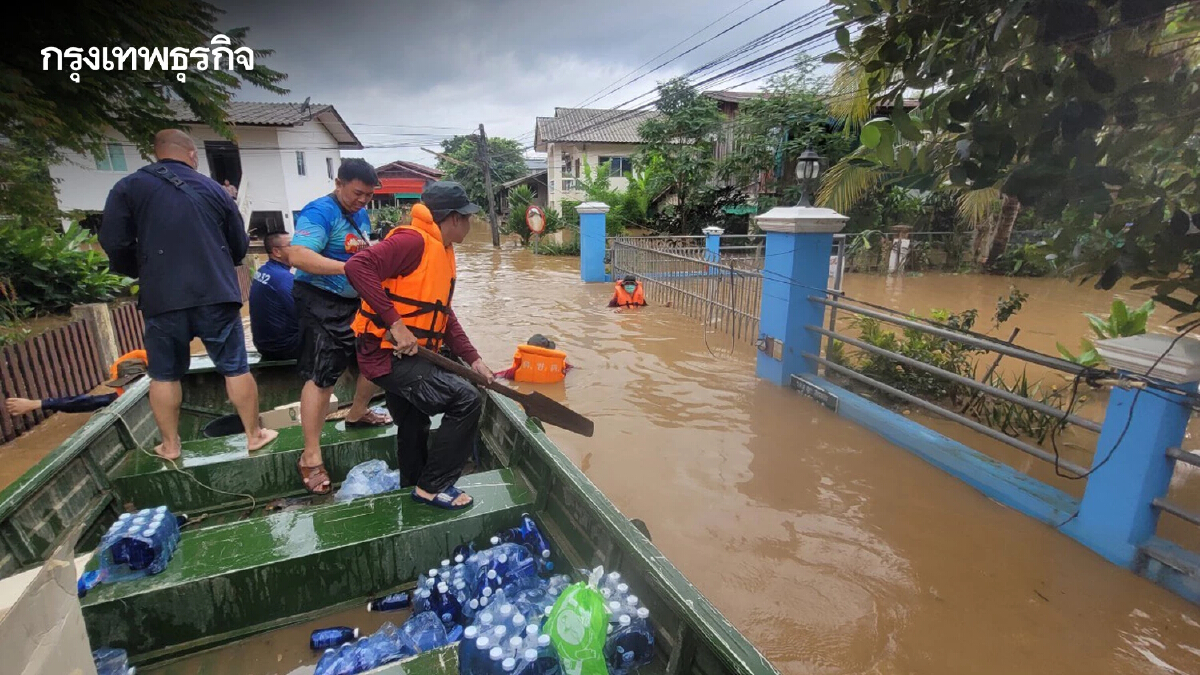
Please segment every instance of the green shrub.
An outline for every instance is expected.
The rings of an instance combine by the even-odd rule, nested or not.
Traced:
[[[1096,339],[1108,339],[1140,335],[1145,333],[1149,316],[1154,312],[1155,306],[1153,300],[1148,300],[1136,310],[1130,310],[1127,304],[1122,299],[1113,299],[1110,314],[1105,317],[1084,313]],[[1065,359],[1089,367],[1102,365],[1103,361],[1095,349],[1094,343],[1086,338],[1081,338],[1081,352],[1077,356],[1060,343],[1056,343],[1057,349]]]
[[[534,195],[531,189],[524,184],[513,189],[509,194],[509,202],[510,208],[508,216],[500,228],[503,234],[515,234],[521,237],[523,245],[528,245],[532,234],[529,229],[526,220],[526,213],[529,207],[534,201]],[[555,210],[545,210],[545,228],[542,234],[549,234],[562,229],[562,218]]]
[[[64,312],[74,304],[107,301],[127,292],[132,281],[109,272],[107,259],[101,251],[84,247],[95,244],[95,238],[76,224],[61,233],[47,228],[23,226],[18,219],[0,220],[0,268],[7,277],[0,277],[0,287],[7,288],[0,306],[0,320],[10,322],[34,315]]]

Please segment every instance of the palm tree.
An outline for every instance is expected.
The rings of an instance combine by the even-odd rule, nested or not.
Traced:
[[[945,169],[937,169],[934,174],[923,176],[921,181],[933,189],[957,191],[958,213],[974,232],[973,255],[975,262],[986,267],[994,266],[1005,251],[1022,204],[1015,198],[1001,193],[999,184],[975,189],[954,189]],[[846,213],[876,186],[905,178],[916,179],[921,171],[894,165],[888,166],[874,160],[874,149],[861,146],[826,172],[817,196],[817,204]],[[868,73],[855,62],[843,62],[835,73],[829,103],[831,114],[843,122],[847,130],[860,129],[875,116],[876,103],[868,94]],[[924,150],[931,158],[959,152],[955,141],[947,136],[923,140]],[[898,137],[893,147],[896,155],[914,157],[922,151],[917,144]],[[948,166],[947,162],[932,161],[931,167]]]

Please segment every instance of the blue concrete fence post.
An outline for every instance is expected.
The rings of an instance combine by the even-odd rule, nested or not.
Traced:
[[[1188,400],[1180,394],[1148,385],[1144,390],[1114,387],[1111,392],[1093,463],[1094,473],[1089,476],[1077,517],[1062,529],[1118,566],[1132,567],[1137,558],[1138,548],[1155,534],[1159,513],[1152,506],[1153,499],[1166,496],[1176,461],[1166,455],[1167,449],[1182,445],[1190,412]],[[1170,345],[1172,338],[1165,335],[1143,335],[1097,342],[1097,349],[1110,365],[1125,372],[1145,373],[1149,367]],[[1167,359],[1153,370],[1154,377],[1170,381],[1195,392],[1200,376],[1200,344],[1178,344]]]
[[[816,365],[802,357],[803,353],[819,353],[821,336],[806,329],[806,325],[823,325],[825,306],[808,299],[810,295],[823,296],[828,284],[829,264],[834,234],[843,228],[847,218],[833,210],[814,207],[793,206],[775,208],[755,219],[757,226],[766,234],[766,241],[760,319],[760,336],[756,367],[758,376],[782,386],[789,385],[792,374],[816,373]]]
[[[716,226],[704,227],[702,231],[705,236],[706,259],[711,262],[720,262],[720,257],[721,237],[724,233],[724,229]]]
[[[581,254],[580,271],[582,282],[603,282],[611,280],[605,270],[606,236],[606,215],[611,207],[601,202],[586,202],[578,205],[576,209],[580,217],[580,244]]]

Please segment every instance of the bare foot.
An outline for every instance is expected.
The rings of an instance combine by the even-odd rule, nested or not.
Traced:
[[[154,452],[159,456],[167,460],[177,460],[181,455],[181,446],[178,445],[168,448],[164,442],[155,447]]]
[[[460,494],[453,500],[452,504],[455,506],[464,506],[473,502],[473,498],[468,494],[464,492],[460,492]],[[437,496],[433,493],[428,492],[418,487],[413,487],[416,494],[422,498],[428,500],[433,500]]]
[[[252,438],[247,434],[247,449],[252,452],[260,449],[275,439],[278,435],[278,431],[272,429],[260,428],[258,435]]]

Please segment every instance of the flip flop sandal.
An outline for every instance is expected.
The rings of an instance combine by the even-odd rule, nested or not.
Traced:
[[[388,414],[377,408],[371,408],[363,417],[358,420],[352,422],[348,420],[344,423],[347,429],[358,428],[367,428],[387,426],[392,424],[393,420]]]
[[[455,506],[454,502],[463,492],[454,486],[450,486],[430,499],[422,497],[414,490],[411,494],[412,499],[417,502],[429,505],[446,510],[458,510],[466,508],[474,504],[473,499],[465,504]]]
[[[329,493],[332,487],[331,480],[323,464],[321,464],[311,467],[304,467],[298,460],[297,465],[304,484],[305,489],[309,492],[316,495],[324,495]]]

